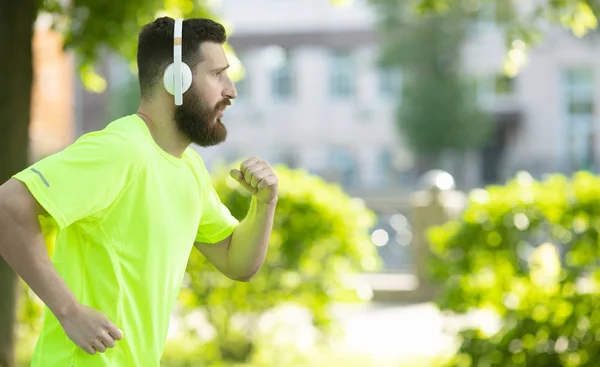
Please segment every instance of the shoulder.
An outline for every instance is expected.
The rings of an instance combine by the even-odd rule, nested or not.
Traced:
[[[213,178],[206,165],[204,160],[197,150],[189,146],[185,153],[186,158],[188,162],[189,168],[193,175],[199,188],[209,190],[211,189],[213,182]]]
[[[204,176],[209,175],[208,170],[202,157],[194,148],[190,146],[186,150],[184,154],[190,165],[192,170],[195,174]]]
[[[101,159],[113,159],[115,164],[140,163],[143,159],[143,144],[141,144],[143,137],[143,133],[130,115],[129,116],[116,120],[107,125],[104,129],[87,133],[78,138],[68,149],[77,150],[77,152],[82,158]]]

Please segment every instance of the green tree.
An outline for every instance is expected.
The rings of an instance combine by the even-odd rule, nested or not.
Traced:
[[[400,69],[403,75],[402,98],[398,105],[397,124],[400,134],[420,161],[420,172],[431,168],[442,155],[448,152],[452,152],[460,154],[481,146],[487,139],[489,128],[488,117],[478,106],[474,86],[462,72],[460,52],[466,33],[465,13],[458,10],[440,15],[436,14],[420,17],[415,15],[405,1],[397,0],[377,0],[376,5],[381,18],[380,33],[383,44],[382,63],[384,67]]]
[[[509,75],[515,75],[523,65],[527,51],[543,40],[544,33],[543,29],[547,25],[558,25],[570,30],[576,37],[582,37],[597,28],[598,23],[597,16],[600,11],[600,0],[554,0],[532,1],[504,0],[414,0],[414,11],[420,15],[442,14],[455,9],[462,9],[472,15],[477,15],[482,9],[491,7],[495,9],[494,19],[505,33],[505,41],[507,48],[505,60],[505,72]]]

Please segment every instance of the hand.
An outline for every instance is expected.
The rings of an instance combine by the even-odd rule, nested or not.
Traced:
[[[249,192],[259,200],[265,204],[273,204],[277,202],[278,194],[278,179],[271,167],[267,162],[257,157],[253,157],[241,163],[240,169],[232,169],[230,172],[231,177],[237,181]]]
[[[97,352],[104,353],[107,348],[113,348],[117,340],[122,340],[122,331],[116,326],[102,313],[89,307],[79,304],[77,304],[72,311],[59,319],[60,323],[68,337],[77,345],[89,354],[94,354]]]

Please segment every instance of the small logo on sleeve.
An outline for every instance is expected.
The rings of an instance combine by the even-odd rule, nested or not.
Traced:
[[[36,169],[35,168],[31,168],[31,170],[39,176],[45,185],[46,187],[50,187],[50,185],[46,179],[43,174]]]

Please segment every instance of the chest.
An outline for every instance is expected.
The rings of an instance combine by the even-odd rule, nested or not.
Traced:
[[[127,242],[137,242],[136,247],[141,246],[155,254],[168,253],[177,250],[188,252],[192,245],[198,229],[202,212],[202,202],[205,194],[191,170],[182,169],[160,170],[149,169],[142,174],[131,186],[121,200],[116,214],[113,219],[115,227],[120,228],[119,233]]]
[[[145,193],[144,197],[140,198],[140,202],[147,212],[146,219],[151,230],[154,226],[168,227],[163,230],[175,237],[179,234],[195,235],[199,223],[202,210],[202,199],[205,194],[191,170],[181,168],[169,170],[148,171],[145,178],[139,182],[145,187],[140,191]]]

